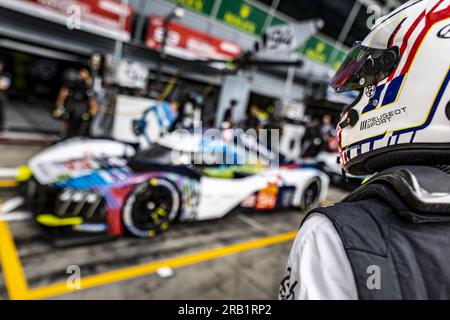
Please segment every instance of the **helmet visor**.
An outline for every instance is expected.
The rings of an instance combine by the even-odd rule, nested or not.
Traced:
[[[364,46],[357,42],[349,53],[341,66],[329,84],[334,88],[336,92],[344,92],[354,90],[358,90],[369,86],[374,85],[388,77],[396,68],[400,60],[399,48],[395,47],[387,49],[377,49]]]

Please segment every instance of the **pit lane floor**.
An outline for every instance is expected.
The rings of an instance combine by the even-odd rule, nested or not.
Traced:
[[[128,237],[68,248],[53,248],[41,235],[39,229],[32,221],[0,222],[0,262],[2,267],[0,281],[0,299],[208,299],[272,299],[276,298],[285,263],[297,229],[304,215],[295,210],[282,212],[258,213],[235,212],[220,220],[179,224],[174,224],[168,232],[151,239],[139,239]],[[0,160],[0,166],[16,165],[24,162],[35,150],[27,147],[9,146],[0,146],[0,154],[6,150],[8,155]],[[81,289],[74,288],[70,271],[79,267],[81,272]],[[328,198],[330,202],[338,201],[346,194],[342,190],[331,188]],[[171,277],[163,278],[157,274],[165,267],[170,267],[174,273]],[[0,195],[3,200],[14,196],[14,191],[1,190]]]

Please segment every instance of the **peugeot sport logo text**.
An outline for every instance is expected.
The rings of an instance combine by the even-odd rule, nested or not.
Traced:
[[[390,123],[392,119],[397,117],[403,114],[405,114],[407,109],[405,107],[401,107],[401,108],[381,114],[382,115],[372,117],[368,119],[361,122],[360,127],[360,131],[366,130],[368,129],[388,123]]]
[[[441,28],[440,32],[439,30],[438,37],[446,39],[450,39],[450,25],[445,26],[442,30]]]

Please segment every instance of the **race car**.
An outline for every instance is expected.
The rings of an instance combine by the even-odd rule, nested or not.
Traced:
[[[142,238],[151,237],[167,230],[172,222],[198,221],[221,218],[238,207],[263,211],[285,208],[302,208],[306,210],[317,205],[326,197],[329,181],[327,175],[313,168],[302,168],[293,164],[279,164],[277,155],[258,144],[256,140],[243,135],[237,139],[235,135],[224,135],[217,139],[208,139],[201,134],[175,133],[162,138],[157,144],[146,150],[137,152],[129,145],[110,140],[76,138],[54,145],[31,159],[29,163],[30,175],[26,190],[27,202],[37,222],[55,237],[69,233],[101,233],[119,237],[126,233]]]
[[[351,191],[355,190],[361,186],[366,177],[364,176],[356,176],[343,172],[342,168],[339,162],[337,139],[336,137],[331,137],[325,145],[325,148],[317,148],[316,152],[311,153],[307,152],[308,156],[304,156],[302,160],[303,165],[308,165],[316,167],[328,175],[332,184],[346,190]]]
[[[344,173],[341,166],[338,161],[338,153],[320,152],[315,158],[303,160],[304,164],[314,165],[328,175],[332,184],[341,188],[348,191],[353,191],[360,187],[363,183],[367,176],[357,176],[346,173]]]

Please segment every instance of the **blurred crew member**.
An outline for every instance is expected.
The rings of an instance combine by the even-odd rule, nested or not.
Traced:
[[[406,3],[390,15],[380,20],[363,42],[356,43],[331,81],[331,85],[338,93],[358,89],[361,95],[343,111],[338,127],[338,140],[341,164],[346,172],[355,175],[370,175],[368,181],[340,202],[333,205],[312,210],[306,217],[294,243],[288,261],[285,276],[281,284],[279,298],[284,299],[382,299],[397,300],[450,299],[450,177],[450,2],[446,0],[415,0]]]
[[[322,119],[322,123],[320,128],[321,140],[321,144],[319,149],[318,152],[324,151],[328,151],[330,150],[329,146],[332,140],[336,135],[336,130],[332,123],[332,119],[330,115],[326,114],[327,115],[324,115]]]
[[[156,141],[167,133],[176,117],[178,112],[179,103],[177,102],[168,103],[164,101],[153,105],[144,112],[140,120],[133,120],[133,130],[135,134],[139,139],[140,148],[148,148]]]
[[[83,68],[78,71],[72,70],[67,70],[65,77],[65,83],[60,90],[56,103],[56,108],[53,114],[55,118],[65,121],[66,137],[81,136],[88,136],[89,134],[91,120],[96,114],[97,110],[97,106],[92,88],[92,82],[88,70]]]
[[[303,157],[314,157],[320,152],[320,148],[323,142],[321,133],[320,122],[318,118],[314,118],[311,123],[307,125],[304,136],[302,138],[302,143]]]
[[[92,88],[97,97],[103,90],[103,58],[101,54],[97,52],[94,52],[91,56],[89,60],[89,70],[92,81]]]
[[[254,105],[250,106],[249,115],[247,118],[245,122],[246,129],[253,129],[257,131],[259,130],[261,122],[260,123],[259,115],[258,117],[259,110],[258,106]]]
[[[118,93],[118,88],[114,83],[112,63],[112,56],[108,54],[105,58],[99,52],[94,52],[89,59],[89,69],[92,80],[92,89],[94,93],[97,106],[97,112],[95,117],[91,120],[90,129],[90,134],[95,137],[109,137],[112,132],[112,127],[114,118],[115,106]]]
[[[193,124],[195,101],[190,94],[185,94],[179,102],[172,102],[171,107],[176,109],[177,115],[168,132],[172,132],[178,128],[185,127],[191,127]]]
[[[222,123],[222,128],[231,128],[234,126],[233,115],[234,110],[238,103],[238,101],[234,99],[230,101],[229,107],[225,110],[224,117]]]
[[[5,121],[5,106],[7,102],[7,91],[9,88],[11,84],[11,76],[7,73],[5,71],[5,65],[4,61],[0,58],[0,131],[4,131]]]
[[[327,114],[323,116],[322,121],[321,129],[320,130],[324,141],[328,141],[329,138],[335,136],[335,132],[336,132],[335,128],[332,123],[332,119],[330,115]]]

